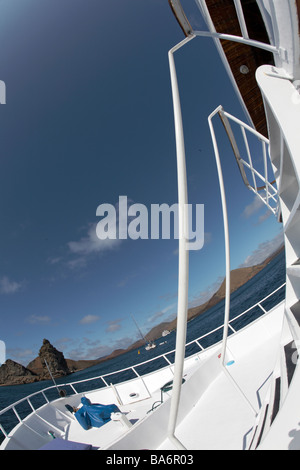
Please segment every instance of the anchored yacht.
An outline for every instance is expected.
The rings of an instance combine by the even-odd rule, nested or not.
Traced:
[[[136,365],[129,368],[135,378],[112,384],[105,375],[94,378],[82,393],[78,381],[61,386],[68,392],[52,400],[47,397],[48,389],[41,390],[2,410],[0,415],[13,411],[19,422],[9,433],[0,425],[4,437],[0,449],[70,449],[133,450],[148,449],[157,451],[170,450],[222,449],[245,450],[300,449],[300,374],[297,351],[300,338],[300,130],[300,53],[299,46],[300,2],[295,0],[195,0],[190,2],[202,16],[205,27],[201,32],[193,24],[193,16],[184,1],[169,0],[170,7],[183,33],[183,40],[169,51],[169,57],[176,137],[179,206],[187,205],[187,180],[182,118],[175,64],[176,51],[191,41],[201,41],[202,36],[214,42],[244,109],[247,122],[241,121],[219,106],[208,115],[208,128],[211,134],[218,173],[223,216],[226,262],[226,293],[221,341],[207,348],[202,347],[202,337],[193,342],[199,351],[185,358],[188,296],[188,264],[189,252],[184,235],[188,214],[179,210],[179,280],[175,361],[171,361],[164,355],[165,366],[142,375],[138,374]],[[284,233],[286,268],[285,299],[267,311],[263,306],[265,298],[253,307],[262,309],[263,315],[236,332],[230,318],[230,260],[226,194],[223,181],[222,156],[215,124],[220,119],[225,130],[247,191],[255,193],[282,225]],[[255,164],[250,143],[255,139],[262,159],[258,168]],[[24,418],[19,410],[22,406],[31,408]],[[43,398],[43,404],[35,407],[36,394]],[[241,151],[237,130],[242,137],[245,152]]]

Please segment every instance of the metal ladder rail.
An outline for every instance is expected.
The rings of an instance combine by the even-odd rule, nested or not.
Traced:
[[[269,174],[267,160],[267,145],[269,148],[269,140],[252,128],[240,120],[228,113],[220,106],[218,113],[228,137],[238,166],[244,183],[248,189],[258,196],[263,203],[276,215],[280,212],[278,192],[275,186],[275,180],[269,181],[268,178]],[[254,168],[249,144],[246,132],[247,131],[256,137],[262,143],[262,154],[264,170],[264,176]],[[248,162],[240,156],[241,154],[231,126],[229,121],[232,121],[240,127],[246,151],[248,158]],[[253,181],[253,185],[250,184],[245,171],[246,167],[251,173]],[[263,186],[258,185],[257,178],[262,181]],[[261,192],[265,192],[265,196],[261,196]]]
[[[257,411],[254,407],[238,384],[229,372],[226,365],[226,355],[228,334],[230,307],[230,254],[229,233],[229,229],[227,209],[226,198],[224,184],[219,152],[216,138],[212,122],[214,116],[222,111],[222,106],[219,106],[209,115],[208,120],[210,130],[214,149],[218,174],[221,197],[224,230],[225,246],[226,269],[225,284],[225,300],[224,323],[221,360],[222,369],[226,375],[240,394],[248,406],[254,414],[255,418],[257,415]]]

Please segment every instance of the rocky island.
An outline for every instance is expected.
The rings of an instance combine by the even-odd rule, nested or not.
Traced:
[[[38,358],[37,358],[25,367],[9,359],[0,368],[0,385],[10,385],[25,384],[35,382],[42,380],[47,380],[51,378],[46,364],[46,361],[53,377],[59,377],[70,374],[71,372],[64,357],[63,353],[59,351],[45,338],[40,349]]]
[[[39,379],[36,374],[20,364],[8,358],[6,362],[0,368],[0,385],[13,385],[30,383],[35,382]]]

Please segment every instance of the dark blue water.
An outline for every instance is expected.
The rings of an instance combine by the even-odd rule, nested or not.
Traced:
[[[279,255],[270,262],[262,271],[231,295],[230,319],[235,317],[265,297],[285,282],[285,258],[283,250]],[[133,350],[113,359],[62,378],[56,380],[57,385],[68,383],[111,373],[156,357],[164,353],[172,363],[174,359],[174,353],[170,352],[175,348],[176,333],[172,332],[171,334],[156,341],[157,346],[154,350],[147,351],[143,348]],[[187,342],[194,340],[223,324],[224,308],[224,300],[189,322],[187,330]],[[37,391],[53,385],[50,380],[26,385],[0,387],[0,410],[28,395]],[[262,310],[257,306],[240,319],[235,320],[232,325],[235,330],[239,330],[262,314]],[[141,375],[167,365],[163,358],[159,358],[153,362],[136,367],[137,372]],[[104,378],[108,384],[128,380],[135,377],[134,371],[130,370],[116,375],[111,375]],[[0,422],[8,433],[18,422],[13,412],[8,412],[0,418]],[[96,379],[91,382],[76,385],[77,393],[101,387],[105,385],[101,379]],[[262,305],[267,311],[284,298],[285,291],[283,287],[271,299],[267,299]],[[222,328],[215,333],[203,338],[200,342],[203,347],[207,347],[222,339]],[[44,399],[40,395],[32,398],[33,407],[38,407],[45,403]],[[24,408],[23,403],[20,409],[16,408],[22,418],[31,412],[29,405]],[[190,355],[200,350],[194,343],[186,348],[186,355]],[[54,399],[58,397],[57,389],[52,389],[46,393],[48,399]],[[69,386],[63,386],[68,395],[74,393]],[[0,430],[0,443],[2,440],[2,434]],[[165,340],[166,344],[160,344]]]

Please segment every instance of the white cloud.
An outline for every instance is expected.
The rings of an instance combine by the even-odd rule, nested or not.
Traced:
[[[84,337],[79,340],[73,340],[69,346],[68,350],[62,349],[65,357],[75,360],[84,359],[93,359],[100,358],[109,354],[114,350],[119,349],[126,349],[133,342],[133,338],[129,337],[124,337],[120,338],[113,342],[110,341],[108,345],[106,344],[101,344],[98,339],[94,340]]]
[[[263,201],[257,196],[255,196],[252,202],[246,206],[242,214],[243,219],[249,219],[254,215],[258,216],[257,224],[254,225],[260,225],[272,215],[273,215],[272,211],[266,207]],[[260,215],[259,216],[258,215],[259,211],[260,211],[264,208],[265,208],[265,212]]]
[[[52,320],[51,319],[49,316],[35,315],[34,314],[27,318],[27,322],[31,323],[32,324],[43,324],[48,323]]]
[[[255,196],[254,200],[248,205],[245,208],[242,215],[243,217],[248,219],[249,218],[254,214],[260,210],[263,206],[264,203],[262,201],[259,197]]]
[[[61,261],[61,257],[51,257],[49,258],[48,258],[47,262],[52,265],[57,264]]]
[[[152,323],[162,317],[165,314],[161,311],[158,311],[146,320],[150,323]]]
[[[74,342],[75,341],[68,337],[64,337],[57,339],[53,344],[58,351],[65,351],[69,346],[69,345],[73,346],[72,345]]]
[[[66,265],[71,269],[78,269],[82,268],[86,266],[87,262],[86,258],[83,256],[79,256],[79,257],[72,259],[66,262]]]
[[[26,367],[37,355],[35,350],[30,349],[26,349],[17,348],[13,349],[7,349],[7,358],[10,358],[16,362],[20,363],[21,364]]]
[[[95,322],[99,320],[100,317],[96,315],[92,315],[91,314],[84,316],[80,321],[81,324],[90,324]]]
[[[106,332],[112,332],[117,331],[121,329],[121,319],[117,319],[108,322],[108,327],[106,328]]]
[[[5,276],[0,279],[0,293],[5,294],[12,294],[20,290],[22,286],[22,284],[15,281],[9,280],[10,279],[6,276]]]
[[[127,285],[131,280],[132,279],[136,277],[137,275],[137,273],[133,273],[129,274],[119,281],[117,285],[119,287],[123,287]]]
[[[90,224],[87,228],[87,234],[78,241],[71,241],[67,243],[71,254],[78,255],[77,259],[69,261],[69,267],[82,267],[85,263],[89,255],[97,253],[101,253],[112,250],[118,249],[123,240],[127,238],[127,224],[130,219],[128,215],[128,206],[133,200],[126,198],[127,206],[127,212],[124,213],[124,210],[120,211],[119,202],[114,205],[108,204],[111,212],[97,223]],[[100,230],[101,234],[105,233],[106,238],[101,238],[98,231],[98,237],[97,234],[98,226],[101,221],[104,221],[104,227]],[[101,214],[106,211],[105,207],[101,212]]]
[[[157,321],[160,318],[165,316],[167,312],[174,309],[175,312],[177,305],[177,303],[174,303],[169,305],[163,309],[155,313],[150,317],[146,320],[150,323],[153,323]]]
[[[109,250],[114,249],[120,245],[121,241],[117,239],[112,239],[108,238],[104,240],[100,240],[97,236],[96,231],[96,225],[94,224],[89,227],[87,235],[83,237],[78,241],[72,241],[68,243],[68,246],[71,252],[71,253],[84,256]]]
[[[260,216],[258,220],[258,224],[260,224],[273,215],[271,211],[268,209],[265,213]]]
[[[111,349],[107,345],[103,345],[97,340],[92,340],[85,337],[78,341],[73,340],[74,347],[68,349],[68,351],[64,350],[64,356],[71,359],[76,360],[80,360],[80,359],[84,360],[95,359],[102,357],[110,353]]]

